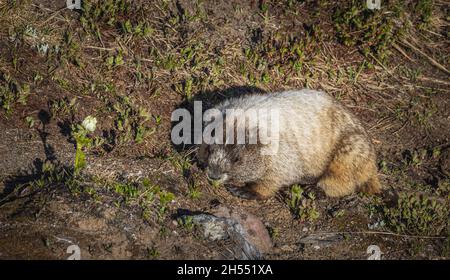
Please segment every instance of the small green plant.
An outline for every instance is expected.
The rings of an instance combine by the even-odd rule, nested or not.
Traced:
[[[81,125],[77,124],[72,127],[72,136],[75,140],[76,144],[76,150],[74,166],[74,173],[77,174],[86,166],[86,160],[85,149],[91,147],[92,143],[92,139],[88,134],[95,131],[97,122],[96,118],[89,116],[87,116],[84,120]]]
[[[381,59],[387,58],[390,53],[390,48],[395,41],[404,34],[404,29],[408,26],[405,21],[404,10],[405,8],[400,1],[397,2],[385,3],[381,6],[381,10],[374,10],[368,9],[365,5],[365,1],[352,1],[343,2],[335,12],[333,18],[338,39],[341,43],[347,46],[357,46],[363,54],[367,56],[371,54]]]
[[[176,168],[183,174],[187,171],[191,169],[192,165],[191,158],[185,155],[180,154],[178,153],[174,153],[174,154],[167,158],[172,164],[175,168]]]
[[[315,196],[311,191],[304,196],[304,190],[298,185],[293,185],[290,192],[290,196],[287,203],[290,209],[294,216],[298,218],[302,221],[312,222],[319,218],[320,214],[316,208],[315,201]]]
[[[295,211],[298,206],[300,203],[303,192],[303,189],[298,185],[294,185],[291,187],[291,191],[290,195],[291,195],[289,202],[288,200],[288,204],[291,210]]]
[[[184,216],[177,219],[178,224],[182,226],[185,229],[189,231],[193,231],[191,230],[193,229],[195,224],[194,225],[193,217],[191,216]]]
[[[152,248],[147,248],[147,254],[149,259],[156,259],[160,254],[156,247],[150,247]]]
[[[261,2],[260,0],[260,4],[259,7],[262,13],[264,13],[268,12],[269,8],[269,4],[267,2],[269,1],[262,0]]]
[[[7,115],[10,115],[12,111],[12,106],[17,102],[25,105],[27,101],[30,92],[30,88],[28,84],[21,84],[15,80],[10,76],[1,72],[0,73],[0,105],[5,111]]]
[[[141,21],[135,24],[133,24],[129,19],[124,22],[121,22],[121,29],[124,34],[131,34],[139,36],[144,36],[144,37],[152,33],[153,29],[150,28],[147,23]]]
[[[216,180],[211,180],[210,182],[211,186],[215,188],[219,188],[221,185],[220,181]]]
[[[268,227],[266,227],[269,234],[271,238],[272,239],[274,240],[279,238],[279,232],[278,228],[272,227],[266,226]]]
[[[175,90],[180,94],[184,96],[187,100],[191,100],[193,96],[193,85],[194,81],[192,78],[188,78],[190,79],[187,79],[181,83],[175,85]]]
[[[430,23],[432,18],[433,6],[433,0],[419,0],[415,6],[414,8],[414,12],[419,16],[419,26],[418,24],[419,29],[423,29],[427,28]]]
[[[105,62],[106,62],[107,67],[111,69],[111,68],[123,65],[124,63],[124,61],[123,56],[121,51],[118,52],[118,53],[112,56],[109,56],[107,57]]]
[[[132,102],[127,96],[123,97],[120,97],[118,102],[114,103],[110,108],[112,112],[116,114],[116,117],[114,125],[116,130],[114,134],[115,138],[108,139],[109,144],[125,144],[134,141],[137,143],[141,143],[148,135],[152,134],[156,129],[149,129],[148,123],[151,119],[151,116],[145,108],[138,106]]]
[[[25,118],[27,124],[29,128],[32,128],[34,126],[35,122],[34,118],[31,116],[27,116],[26,119]]]
[[[160,115],[156,115],[155,117],[154,115],[154,119],[156,123],[156,125],[160,125],[162,120],[162,117]]]
[[[54,54],[58,59],[62,61],[66,61],[78,67],[83,68],[85,66],[82,60],[82,54],[81,50],[80,43],[75,40],[77,38],[70,31],[66,31],[63,36],[63,40],[60,49],[52,48],[49,52]],[[63,85],[60,86],[64,87]]]
[[[59,118],[65,118],[71,116],[75,113],[77,106],[77,98],[75,97],[69,100],[69,99],[65,97],[66,98],[55,99],[57,100],[51,100],[49,103],[49,107],[52,117]]]
[[[35,171],[37,175],[37,178],[28,182],[24,183],[21,187],[27,187],[34,191],[41,191],[47,189],[67,188],[74,194],[80,193],[81,189],[80,190],[81,183],[80,179],[75,176],[72,169],[66,167],[50,161],[45,161],[40,169]],[[20,187],[16,189],[21,189]]]
[[[251,47],[245,48],[243,50],[245,61],[240,67],[240,73],[244,76],[253,84],[260,83],[267,84],[278,79],[285,79],[285,73],[291,73],[292,75],[301,76],[304,66],[310,62],[316,50],[313,43],[316,35],[312,29],[305,37],[294,36],[279,32],[269,34],[265,40]]]
[[[115,206],[119,208],[124,204],[125,206],[138,207],[141,211],[143,219],[150,220],[156,215],[156,219],[162,219],[167,212],[170,203],[175,199],[175,195],[172,193],[161,189],[161,187],[152,183],[148,178],[145,178],[140,181],[111,181],[103,179],[102,184],[106,185],[108,189],[115,194],[120,195],[121,199],[113,202]]]
[[[104,1],[83,1],[82,5],[80,21],[83,27],[86,32],[95,34],[98,37],[100,37],[100,33],[99,28],[100,25],[112,26],[116,25],[120,22],[119,19],[120,16],[129,14],[131,11],[131,1],[121,0],[106,0]],[[132,30],[131,23],[130,24],[130,30]]]
[[[136,185],[135,185],[131,183],[117,183],[114,189],[116,193],[124,197],[125,201],[128,201],[135,198],[139,195],[139,191]]]
[[[427,155],[427,150],[425,149],[418,149],[420,150],[415,150],[409,151],[409,150],[404,153],[404,159],[403,161],[406,166],[411,166],[415,168],[416,168],[423,164],[423,161],[426,159]]]
[[[200,189],[197,185],[191,183],[188,189],[188,196],[192,199],[197,199],[201,197],[202,193]]]
[[[175,197],[173,193],[166,191],[160,191],[158,192],[159,198],[159,212],[160,216],[164,215],[167,211],[168,209],[169,203],[173,201]]]
[[[430,127],[431,121],[432,116],[438,111],[437,108],[438,107],[434,104],[425,104],[424,108],[423,109],[414,111],[414,116],[415,116],[418,123],[422,126],[426,127]]]
[[[392,207],[384,207],[383,213],[386,224],[397,233],[401,233],[423,235],[438,235],[445,234],[449,229],[449,212],[448,203],[439,199],[430,197],[420,196],[412,194],[402,194],[398,199],[397,204]]]
[[[450,200],[450,178],[446,178],[439,181],[437,191],[436,189],[436,194],[447,198],[447,200]]]
[[[86,186],[85,188],[84,186],[83,192],[95,200],[100,200],[100,197],[95,188],[91,186]]]

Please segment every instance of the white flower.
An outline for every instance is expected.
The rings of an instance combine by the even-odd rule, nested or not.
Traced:
[[[83,120],[82,125],[85,129],[91,132],[94,132],[96,128],[97,120],[96,118],[91,116],[88,116]]]

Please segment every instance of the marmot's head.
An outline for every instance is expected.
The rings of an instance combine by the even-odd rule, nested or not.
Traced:
[[[244,145],[240,144],[211,144],[213,145],[202,144],[198,153],[198,157],[201,162],[206,165],[206,172],[209,180],[212,181],[223,184],[231,184],[238,185],[260,179],[265,171],[265,165],[264,160],[266,160],[261,154],[260,145],[256,144],[248,144]]]

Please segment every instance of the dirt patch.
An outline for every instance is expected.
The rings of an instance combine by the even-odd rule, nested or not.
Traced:
[[[367,259],[369,245],[378,245],[384,259],[448,259],[450,250],[448,209],[449,201],[450,106],[448,73],[448,36],[445,27],[449,5],[441,1],[409,1],[396,5],[388,3],[379,11],[370,11],[353,0],[338,5],[332,1],[158,1],[151,2],[112,0],[108,1],[85,1],[82,11],[61,10],[51,1],[11,1],[0,7],[2,29],[0,33],[0,230],[0,259],[66,259],[74,253],[66,250],[71,245],[79,245],[82,259],[231,259],[231,240],[213,241],[203,238],[199,228],[182,225],[178,219],[184,210],[209,213],[219,205],[241,209],[261,219],[274,246],[264,257],[268,259]],[[314,186],[302,186],[300,215],[295,215],[289,205],[294,191],[289,187],[267,201],[246,201],[232,196],[226,189],[210,185],[196,159],[196,146],[174,147],[170,140],[171,114],[175,108],[191,108],[194,100],[203,100],[206,108],[218,100],[250,91],[263,92],[305,87],[324,90],[341,102],[364,122],[378,152],[380,178],[385,190],[379,198],[357,194],[341,199],[330,199]],[[87,144],[81,148],[87,164],[79,171],[76,165],[77,128],[88,114],[97,118],[96,131],[86,134]],[[418,209],[424,214],[412,217],[403,214]],[[409,201],[411,193],[421,202]],[[430,228],[443,229],[434,234]]]

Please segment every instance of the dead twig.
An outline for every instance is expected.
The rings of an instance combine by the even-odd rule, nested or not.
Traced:
[[[415,60],[409,57],[406,53],[400,46],[395,43],[394,43],[391,45],[405,57],[412,62],[415,62]]]
[[[420,54],[429,60],[430,63],[439,69],[443,71],[448,74],[450,74],[450,71],[445,68],[444,66],[439,63],[434,59],[415,46],[405,40],[402,40],[401,43],[407,46]]]

